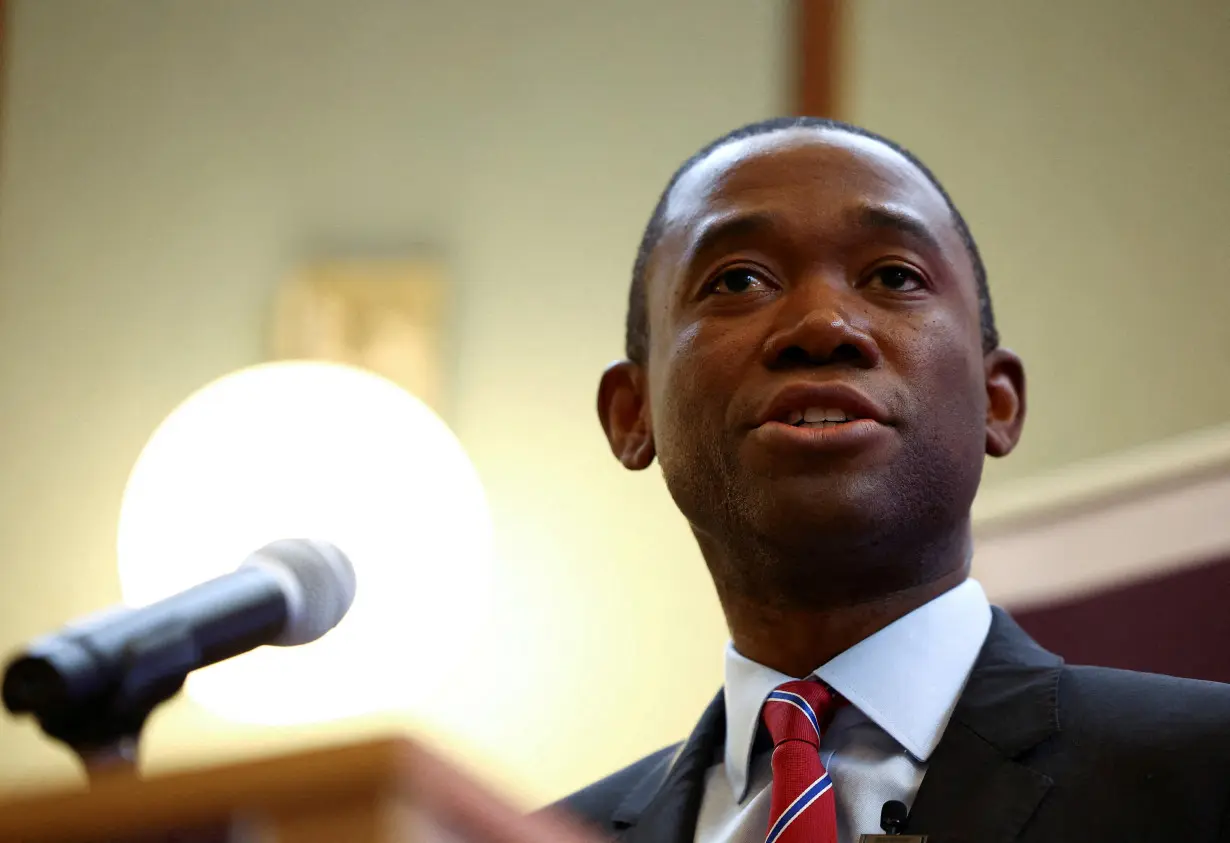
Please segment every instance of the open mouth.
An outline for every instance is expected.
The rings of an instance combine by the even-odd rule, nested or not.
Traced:
[[[814,428],[833,427],[845,423],[860,420],[860,417],[851,414],[844,410],[828,408],[814,407],[803,410],[789,410],[780,421],[791,426]]]
[[[757,429],[763,429],[769,437],[784,436],[783,442],[806,443],[815,446],[825,443],[833,445],[840,441],[853,441],[875,435],[891,426],[891,418],[882,406],[851,385],[840,382],[794,382],[778,390],[758,415]],[[787,433],[786,427],[794,428],[799,432]],[[802,435],[802,429],[810,429],[808,435]]]

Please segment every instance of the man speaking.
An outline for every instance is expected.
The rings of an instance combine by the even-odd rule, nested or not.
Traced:
[[[1230,841],[1230,686],[1073,666],[1035,645],[968,577],[972,552],[970,511],[986,456],[1006,457],[1018,442],[1026,411],[1022,360],[999,344],[982,260],[964,220],[932,173],[902,148],[865,130],[828,120],[790,118],[749,125],[718,139],[681,165],[657,203],[635,260],[627,319],[627,357],[602,374],[598,411],[613,452],[627,469],[644,470],[657,459],[677,507],[690,523],[713,579],[733,639],[725,652],[725,684],[685,742],[649,756],[564,800],[563,806],[624,843],[847,843],[881,832],[882,815],[899,810],[903,833],[938,841]]]

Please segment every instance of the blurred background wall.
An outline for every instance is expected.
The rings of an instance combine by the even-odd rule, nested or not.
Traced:
[[[641,229],[667,176],[695,148],[734,125],[790,110],[792,32],[785,4],[705,0],[435,4],[394,0],[219,2],[9,0],[0,164],[0,638],[3,649],[118,598],[114,529],[125,478],[146,438],[173,406],[210,379],[265,358],[275,285],[306,259],[427,248],[444,259],[454,288],[447,418],[477,464],[494,513],[499,560],[495,638],[481,664],[500,715],[457,722],[408,713],[310,729],[256,730],[218,721],[183,701],[158,717],[147,735],[152,764],[175,764],[397,727],[418,727],[530,803],[549,799],[685,734],[719,683],[724,627],[699,555],[656,474],[626,475],[609,456],[592,410],[598,370],[620,353],[628,271]],[[843,17],[841,116],[885,133],[915,150],[945,181],[983,246],[1004,339],[1028,360],[1031,412],[1022,451],[990,469],[986,495],[1012,501],[1014,488],[1230,420],[1230,286],[1224,283],[1230,140],[1230,20],[1217,0],[1051,0],[1028,4],[863,0]],[[69,760],[25,725],[0,727],[0,785],[73,774]],[[992,596],[1007,601],[1032,572],[1012,569]],[[380,656],[412,671],[416,641]]]
[[[1001,334],[1028,362],[1030,414],[1027,434],[1013,457],[990,465],[991,482],[1018,478],[1230,420],[1230,330],[1230,288],[1207,271],[1230,256],[1230,240],[1224,235],[1230,191],[1230,56],[1219,46],[1230,33],[1230,16],[1222,0],[1061,0],[1012,4],[950,0],[922,3],[852,2],[844,74],[847,116],[908,145],[942,178],[967,217],[986,260]]]

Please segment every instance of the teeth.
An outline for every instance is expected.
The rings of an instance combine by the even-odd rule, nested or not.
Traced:
[[[803,420],[808,423],[831,422],[843,422],[848,420],[846,413],[842,410],[823,408],[808,408],[803,414]]]
[[[795,426],[830,426],[854,420],[845,411],[834,409],[818,407],[812,407],[802,411],[794,410],[787,412],[783,420],[787,424]]]

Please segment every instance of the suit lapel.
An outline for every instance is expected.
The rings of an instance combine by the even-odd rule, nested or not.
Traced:
[[[686,742],[681,745],[679,751],[633,789],[616,810],[612,818],[615,828],[624,830],[617,837],[619,843],[690,843],[694,840],[696,821],[704,791],[705,773],[719,757],[725,738],[725,712],[723,695],[720,691],[709,705]]]
[[[1002,610],[995,609],[990,633],[941,742],[930,759],[927,772],[912,809],[907,832],[930,835],[933,843],[1005,843],[1016,838],[1051,786],[1051,780],[1022,763],[1020,757],[1058,731],[1058,682],[1063,660],[1036,645]],[[621,843],[691,843],[704,790],[705,773],[720,756],[726,731],[723,694],[717,693],[685,743],[627,795],[611,817]]]
[[[1063,660],[1037,646],[1001,609],[995,609],[991,630],[943,738],[932,757],[908,821],[909,833],[931,835],[933,841],[969,841],[973,843],[995,843],[1015,840],[1051,786],[1051,780],[1020,761],[1027,752],[1058,731],[1058,683]]]

